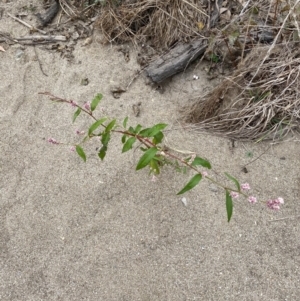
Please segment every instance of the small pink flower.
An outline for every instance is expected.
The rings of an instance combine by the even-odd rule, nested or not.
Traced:
[[[154,182],[156,182],[158,178],[154,175],[152,175],[151,181]]]
[[[84,108],[89,111],[90,111],[91,107],[90,109],[90,103],[89,102],[85,102],[84,104]]]
[[[78,106],[77,105],[77,103],[72,100],[71,99],[70,104],[74,107]]]
[[[230,195],[233,199],[235,199],[239,197],[239,193],[235,192],[236,191],[232,191],[231,190]]]
[[[60,143],[58,142],[53,138],[48,138],[47,141],[52,144],[56,145]]]
[[[249,196],[248,199],[249,202],[253,204],[257,202],[257,198],[253,196]]]
[[[284,204],[284,202],[283,198],[279,197],[276,199],[272,200],[268,200],[267,203],[267,207],[273,210],[278,210],[280,209],[280,205]]]
[[[81,131],[77,129],[76,132],[77,135],[82,135],[86,132],[82,131]]]
[[[280,197],[277,198],[277,199],[280,204],[284,204],[284,199]]]
[[[75,146],[72,146],[70,149],[70,151],[74,152],[75,150]]]
[[[243,183],[245,184],[241,184],[241,189],[245,191],[247,191],[251,189],[249,184],[247,183]]]
[[[209,174],[205,171],[203,171],[202,174],[203,177],[207,177],[208,175]]]

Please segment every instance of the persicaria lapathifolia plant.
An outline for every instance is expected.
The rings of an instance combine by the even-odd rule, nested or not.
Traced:
[[[71,149],[75,151],[86,162],[86,155],[82,146],[87,140],[96,137],[100,138],[101,146],[97,154],[102,161],[105,157],[112,134],[121,134],[122,153],[129,151],[138,143],[140,144],[139,149],[142,154],[136,166],[136,171],[148,167],[150,176],[151,174],[154,181],[164,165],[171,165],[178,171],[183,171],[187,169],[193,170],[195,174],[181,190],[176,195],[182,194],[194,188],[204,178],[225,190],[226,209],[228,222],[230,221],[233,211],[233,200],[241,196],[245,197],[250,203],[257,203],[257,197],[248,194],[250,187],[248,183],[240,184],[238,180],[225,172],[226,177],[231,180],[235,187],[229,187],[218,182],[208,175],[207,170],[211,170],[211,165],[209,161],[196,155],[185,158],[166,148],[162,143],[164,139],[163,131],[168,125],[164,123],[160,123],[148,128],[144,128],[139,124],[134,127],[127,125],[128,117],[123,120],[122,125],[118,124],[116,119],[105,116],[97,118],[94,113],[95,110],[102,98],[102,94],[97,94],[91,103],[87,102],[81,105],[72,100],[65,99],[55,96],[48,92],[38,93],[48,96],[51,101],[68,104],[75,108],[73,116],[73,123],[82,112],[89,116],[93,121],[86,132],[77,130],[76,133],[84,136],[80,144],[71,144]],[[281,197],[267,201],[267,207],[273,210],[279,210],[284,201]],[[56,145],[61,144],[66,145],[66,143],[59,142],[53,138],[49,138],[48,142]],[[200,167],[206,169],[203,171],[198,170]]]

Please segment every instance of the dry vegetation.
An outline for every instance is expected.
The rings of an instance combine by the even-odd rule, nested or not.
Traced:
[[[250,140],[275,139],[282,138],[291,131],[299,128],[300,112],[299,83],[300,57],[299,38],[300,34],[299,25],[300,7],[299,0],[245,1],[247,0],[231,1],[162,0],[126,1],[109,0],[105,1],[77,1],[74,7],[66,0],[60,0],[63,7],[72,12],[80,10],[87,12],[93,10],[99,15],[97,23],[108,41],[122,43],[130,40],[136,43],[148,43],[156,49],[167,49],[179,41],[188,41],[194,38],[202,37],[208,40],[208,47],[205,56],[209,58],[214,55],[220,58],[217,64],[222,64],[229,59],[232,67],[232,75],[226,78],[214,89],[204,96],[195,99],[192,106],[184,108],[182,117],[186,122],[194,124],[193,128],[210,132],[235,139]]]

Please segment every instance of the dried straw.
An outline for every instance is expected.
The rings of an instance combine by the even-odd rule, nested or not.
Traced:
[[[183,109],[183,120],[193,124],[192,128],[196,130],[205,131],[237,140],[245,140],[282,139],[290,132],[300,127],[300,82],[299,78],[300,68],[300,46],[295,34],[299,33],[299,0],[289,3],[289,11],[283,16],[277,16],[277,20],[282,20],[272,44],[267,46],[260,44],[253,45],[251,51],[239,65],[233,75],[225,79],[215,88],[203,97],[197,98],[192,105]],[[294,23],[293,28],[287,29],[292,16]],[[269,7],[268,14],[273,10]],[[274,9],[274,2],[270,4]]]
[[[219,85],[205,96],[196,100],[193,105],[185,109],[183,114],[184,120],[195,125],[191,128],[212,132],[216,134],[237,140],[250,140],[277,139],[285,137],[289,132],[299,127],[300,121],[300,49],[298,43],[291,42],[284,45],[276,45],[271,53],[268,54],[269,46],[256,47],[247,57],[232,76],[226,79]],[[257,68],[263,60],[264,62],[259,69]]]
[[[97,23],[100,28],[109,42],[115,41],[124,42],[134,39],[143,42],[151,40],[151,45],[158,49],[167,48],[176,42],[189,40],[191,38],[200,35],[200,28],[206,21],[208,17],[200,1],[194,0],[159,0],[129,1],[124,1],[118,6],[114,5],[114,0],[109,0],[103,8]]]

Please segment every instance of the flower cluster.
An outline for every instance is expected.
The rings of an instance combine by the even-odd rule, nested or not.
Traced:
[[[54,138],[49,138],[46,140],[50,143],[56,145],[61,143],[57,142]]]
[[[84,104],[84,108],[88,111],[90,111],[91,110],[91,106],[90,102],[85,102]]]
[[[241,184],[241,190],[244,191],[249,191],[251,188],[249,184],[248,183],[245,183]],[[237,199],[239,197],[239,193],[235,191],[231,191],[230,194],[230,195],[233,199]],[[257,202],[257,198],[254,196],[249,196],[248,199],[249,202],[253,204]]]
[[[276,199],[272,200],[272,199],[267,201],[267,207],[273,210],[278,210],[280,209],[280,205],[284,204],[284,202],[283,198],[279,197]]]

